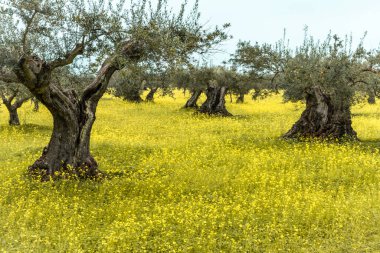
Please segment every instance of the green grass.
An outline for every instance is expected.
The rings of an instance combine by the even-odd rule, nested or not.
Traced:
[[[304,107],[300,104],[282,103],[280,97],[272,97],[266,100],[238,105],[228,103],[228,109],[236,116],[231,118],[205,117],[179,108],[186,102],[180,93],[176,99],[158,98],[157,103],[136,105],[108,97],[100,102],[91,143],[92,151],[102,170],[112,174],[113,178],[102,182],[82,181],[34,182],[23,176],[27,166],[38,158],[51,133],[51,118],[45,109],[33,114],[31,105],[27,104],[20,111],[21,127],[8,127],[5,106],[0,106],[0,252],[376,252],[380,252],[380,106],[361,105],[353,108],[353,124],[362,142],[340,144],[284,141],[279,138],[299,117]]]

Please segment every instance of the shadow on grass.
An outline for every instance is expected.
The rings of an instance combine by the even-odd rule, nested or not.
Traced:
[[[50,126],[43,125],[29,124],[23,124],[25,125],[14,126],[4,125],[0,127],[0,133],[6,131],[16,131],[20,133],[27,134],[32,134],[36,132],[41,133],[49,133],[52,131],[52,127]]]
[[[104,143],[101,144],[98,144],[93,147],[92,152],[101,167],[102,170],[106,170],[106,174],[110,171],[116,172],[116,176],[119,172],[124,173],[123,171],[127,171],[131,168],[138,166],[142,161],[148,159],[152,154],[161,150],[159,147],[155,148],[147,146],[120,145],[119,145]]]
[[[361,143],[372,148],[375,148],[380,149],[380,139],[369,139],[367,140],[361,140]]]
[[[365,117],[376,118],[380,118],[380,113],[376,113],[370,112],[372,113],[352,113],[352,116],[355,117]]]

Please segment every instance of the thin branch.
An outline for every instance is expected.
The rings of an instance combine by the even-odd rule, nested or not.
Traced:
[[[3,101],[3,102],[6,106],[8,108],[12,107],[12,102],[17,95],[19,91],[18,90],[14,90],[12,94],[7,98],[3,92],[0,92],[0,95]]]
[[[0,97],[1,97],[4,104],[8,107],[9,103],[8,99],[6,97],[3,92],[0,92]]]
[[[27,23],[26,26],[25,30],[22,37],[22,42],[23,52],[26,53],[27,53],[27,36],[29,32],[31,26],[35,17],[38,12],[35,10],[30,18]]]
[[[74,49],[66,54],[64,58],[60,58],[49,63],[48,65],[53,69],[71,64],[77,56],[83,54],[84,48],[84,44],[82,43],[78,44],[77,44]]]
[[[18,83],[19,81],[16,75],[12,72],[4,72],[0,71],[0,81],[1,81],[5,83]]]
[[[352,87],[359,83],[362,83],[368,85],[370,84],[366,81],[362,80],[351,80],[351,85],[350,86]]]
[[[377,74],[380,73],[380,70],[373,68],[373,66],[370,66],[370,67],[362,69],[361,72],[369,72]]]
[[[23,103],[27,101],[33,97],[33,95],[29,95],[27,96],[26,96],[22,98],[17,99],[13,106],[17,107],[15,108],[19,108],[21,107]]]
[[[17,95],[18,95],[19,91],[18,89],[14,90],[13,91],[13,92],[9,97],[8,99],[9,103],[13,103],[12,102]]]

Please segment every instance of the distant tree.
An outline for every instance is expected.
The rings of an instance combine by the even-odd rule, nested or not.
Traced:
[[[27,91],[23,85],[19,84],[13,84],[1,83],[0,81],[0,96],[2,100],[3,103],[7,109],[9,113],[9,125],[14,126],[20,125],[20,122],[18,114],[18,110],[24,103],[30,99],[31,99],[32,95]]]
[[[146,78],[145,73],[145,67],[137,64],[130,64],[128,67],[115,73],[111,82],[110,85],[114,90],[114,96],[122,98],[130,102],[139,103],[143,101],[141,97],[142,92],[145,87]]]
[[[225,104],[225,96],[230,85],[235,83],[238,81],[236,72],[222,67],[218,67],[214,68],[204,69],[204,78],[207,84],[206,95],[206,100],[199,109],[199,112],[208,114],[212,114],[224,116],[232,116],[232,114],[226,109]]]
[[[168,66],[155,66],[156,63],[150,61],[137,64],[133,66],[131,65],[127,68],[116,73],[113,81],[112,81],[110,86],[115,89],[115,95],[124,99],[128,101],[133,102],[139,103],[144,101],[141,97],[143,91],[149,89],[149,92],[144,100],[148,102],[153,102],[154,96],[159,89],[161,89],[163,95],[172,94],[171,77],[172,73]]]
[[[236,69],[233,68],[230,70],[236,72],[234,73],[235,77],[229,85],[229,90],[231,95],[237,96],[236,103],[244,103],[245,101],[245,95],[249,94],[249,92],[253,89],[254,85],[253,81],[251,80],[247,74],[237,72]]]
[[[274,92],[278,94],[279,84],[280,84],[284,65],[290,53],[283,40],[278,41],[275,45],[255,43],[253,46],[250,42],[239,42],[237,48],[230,61],[237,71],[242,73],[240,80],[235,87],[231,88],[238,97],[238,102],[244,101],[244,96],[252,90],[254,91],[252,98],[255,100],[261,97],[265,97]]]
[[[207,68],[201,67],[196,67],[192,65],[186,65],[188,66],[177,69],[175,74],[173,77],[173,83],[177,88],[190,91],[190,98],[186,102],[183,108],[198,109],[199,107],[197,103],[202,93],[207,89],[207,85],[209,81],[207,75],[209,74]]]
[[[18,114],[18,109],[28,100],[32,97],[31,93],[20,83],[14,82],[12,70],[13,65],[17,62],[17,60],[14,49],[7,50],[4,48],[0,48],[0,97],[3,103],[7,109],[9,113],[9,125],[20,125],[20,122]]]
[[[376,104],[376,99],[380,97],[380,77],[377,73],[377,75],[373,75],[368,81],[364,90],[366,91],[367,98],[367,102],[370,104]]]
[[[293,55],[287,62],[284,69],[284,77],[285,99],[293,101],[306,100],[306,108],[301,117],[284,136],[287,138],[302,138],[315,137],[339,139],[344,138],[356,139],[357,135],[352,126],[350,107],[354,100],[353,99],[356,91],[362,89],[363,84],[367,84],[372,75],[372,69],[369,68],[368,55],[371,53],[364,50],[362,43],[353,49],[349,39],[342,40],[336,35],[333,36],[329,35],[324,42],[315,41],[312,37],[306,36],[303,44],[297,48]]]
[[[173,77],[175,74],[175,70],[171,64],[154,63],[150,62],[147,68],[145,82],[145,88],[150,90],[146,96],[145,101],[148,102],[154,102],[154,96],[160,89],[162,96],[170,95],[168,96],[174,96],[173,91],[174,88],[173,83]]]
[[[199,23],[198,1],[187,16],[187,5],[183,4],[178,14],[173,13],[169,8],[166,0],[158,0],[157,7],[153,8],[150,1],[133,1],[129,7],[125,6],[125,1],[77,0],[4,0],[0,12],[0,30],[11,32],[0,34],[0,47],[9,50],[14,44],[20,47],[19,59],[14,68],[14,81],[21,83],[45,106],[53,116],[54,128],[49,144],[43,151],[42,155],[29,169],[30,173],[41,176],[45,179],[55,176],[61,169],[69,171],[82,177],[95,177],[99,174],[98,165],[90,152],[90,137],[98,102],[106,91],[112,75],[132,63],[156,57],[164,59],[177,58],[185,59],[195,52],[204,52],[228,37],[220,28],[211,31],[206,31]],[[66,89],[53,81],[54,73],[65,66],[73,66],[82,59],[86,59],[97,72],[93,74],[93,80],[85,86],[84,90],[79,92],[74,89]]]

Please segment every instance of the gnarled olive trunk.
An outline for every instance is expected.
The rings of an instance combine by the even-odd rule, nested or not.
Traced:
[[[29,172],[33,175],[41,175],[43,180],[60,175],[62,171],[85,178],[94,178],[101,174],[97,164],[90,152],[90,137],[95,117],[96,110],[99,99],[104,93],[107,86],[103,84],[110,82],[109,80],[116,68],[110,65],[107,65],[102,68],[98,77],[85,91],[82,97],[79,97],[75,91],[71,90],[62,90],[58,87],[52,84],[48,85],[48,89],[34,95],[44,104],[53,116],[53,130],[49,144],[43,151],[42,155],[33,165],[29,167]]]
[[[338,139],[346,138],[351,139],[356,139],[357,135],[352,126],[350,107],[349,101],[342,99],[332,101],[332,98],[328,95],[323,93],[321,89],[315,86],[307,95],[306,100],[306,108],[301,117],[284,136],[286,138],[315,138]]]
[[[149,102],[153,102],[154,100],[154,96],[158,89],[159,88],[151,88],[149,92],[146,97],[146,101]]]
[[[204,113],[211,114],[215,114],[225,116],[232,116],[232,114],[228,112],[225,106],[225,96],[227,91],[227,87],[213,87],[211,86],[207,88],[206,94],[207,98],[205,102],[200,106],[199,112]]]
[[[17,109],[19,108],[13,108],[10,110],[9,111],[10,116],[9,121],[9,125],[14,125],[12,126],[19,125],[20,125],[20,122]]]
[[[29,169],[30,174],[37,176],[41,176],[42,180],[47,180],[50,178],[60,177],[69,174],[73,174],[83,178],[91,178],[98,177],[101,173],[98,169],[98,165],[90,152],[90,137],[93,124],[95,120],[95,115],[97,106],[100,99],[104,94],[108,86],[110,79],[115,71],[124,67],[126,63],[120,60],[120,57],[127,58],[134,60],[139,58],[140,52],[139,44],[129,41],[121,46],[120,51],[114,55],[106,59],[94,80],[86,87],[81,97],[73,90],[65,90],[51,82],[51,75],[54,68],[65,66],[71,63],[74,57],[81,52],[81,45],[78,45],[65,59],[61,59],[48,63],[35,56],[24,56],[19,62],[14,71],[20,80],[43,105],[49,110],[53,117],[54,126],[50,141],[47,147],[45,147],[41,156]]]
[[[193,108],[197,109],[198,107],[197,102],[199,98],[202,93],[202,90],[193,90],[193,91],[190,98],[187,101],[184,107],[185,108]]]
[[[244,93],[239,93],[239,95],[237,99],[236,103],[244,103],[245,95]]]
[[[89,104],[84,101],[80,101],[76,96],[72,96],[68,102],[61,101],[56,103],[44,103],[49,110],[53,117],[54,126],[50,141],[48,145],[44,150],[42,155],[29,169],[31,173],[41,175],[45,177],[54,176],[54,173],[61,170],[70,172],[82,177],[96,177],[98,173],[98,165],[90,153],[90,135],[95,118],[96,105]]]

